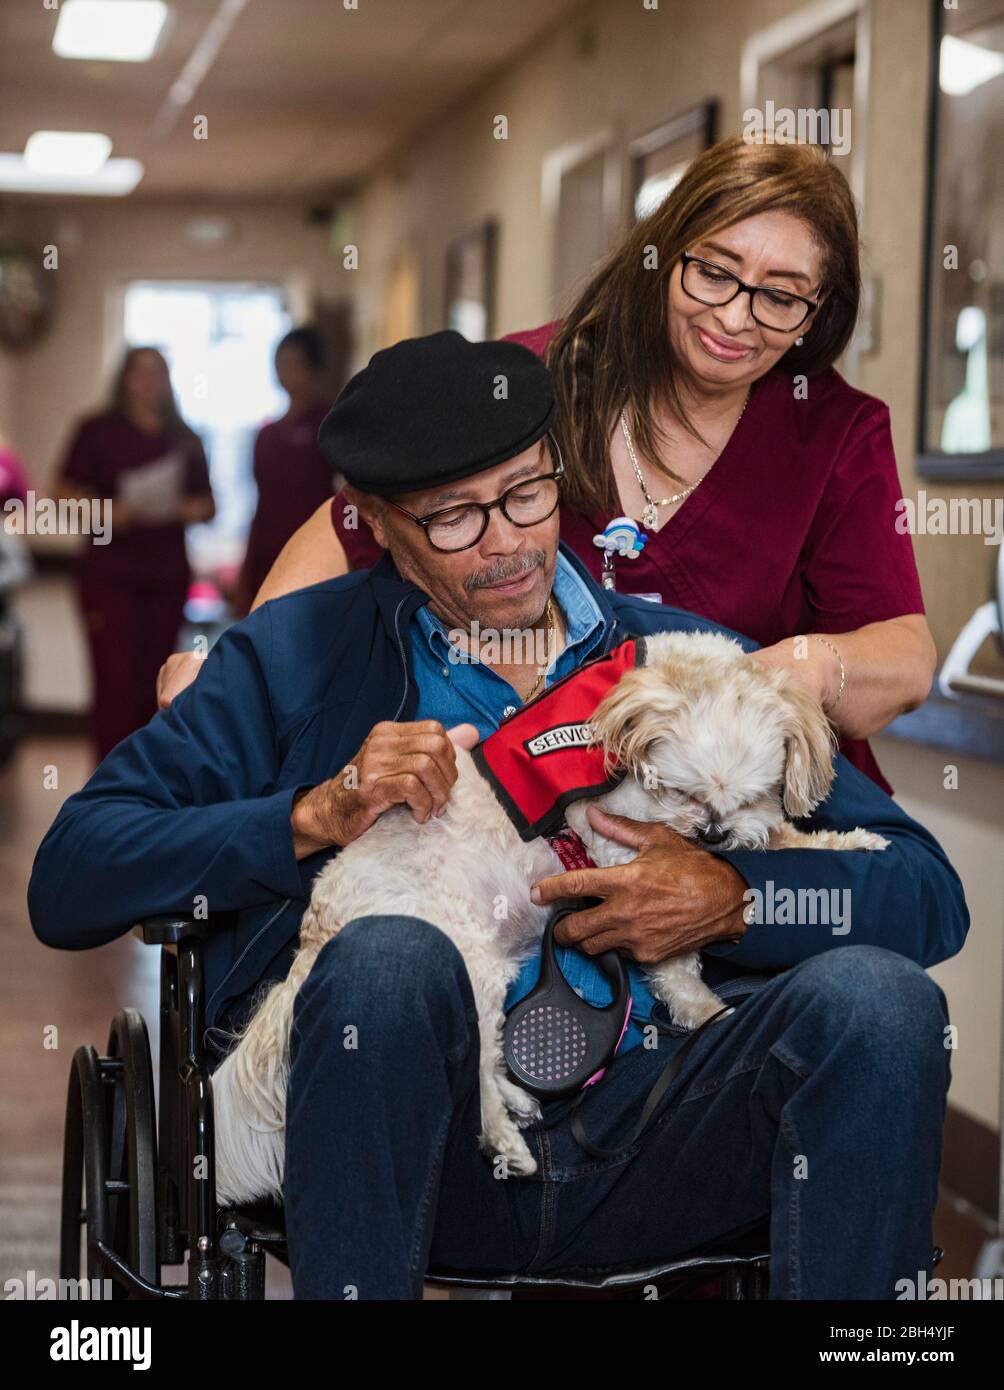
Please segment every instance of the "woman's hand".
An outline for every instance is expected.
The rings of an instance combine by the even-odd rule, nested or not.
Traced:
[[[157,705],[160,710],[166,709],[177,695],[194,681],[198,675],[205,657],[195,652],[178,652],[170,655],[159,670],[156,685]]]

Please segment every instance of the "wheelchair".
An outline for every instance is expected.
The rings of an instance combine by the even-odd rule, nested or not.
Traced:
[[[78,1048],[71,1063],[65,1123],[60,1242],[60,1277],[79,1280],[83,1243],[88,1280],[111,1279],[113,1298],[149,1300],[252,1301],[265,1299],[265,1254],[289,1264],[282,1208],[269,1200],[237,1208],[216,1203],[215,1162],[211,1070],[205,1050],[202,940],[212,922],[184,915],[150,917],[132,929],[143,942],[161,949],[160,1003],[159,1117],[156,1110],[147,1024],[136,1008],[123,1008],[112,1021],[106,1055],[100,1057],[91,1045]],[[503,1298],[519,1290],[519,1296],[577,1296],[570,1291],[610,1291],[609,1296],[628,1296],[631,1288],[654,1288],[660,1301],[714,1295],[729,1301],[766,1299],[769,1257],[766,1224],[663,1262],[612,1268],[568,1268],[541,1275],[429,1269],[424,1282],[450,1290],[458,1298]],[[162,1266],[182,1266],[187,1258],[187,1283],[162,1283]]]

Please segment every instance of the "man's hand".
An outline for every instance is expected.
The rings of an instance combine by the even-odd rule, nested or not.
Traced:
[[[669,957],[691,953],[718,940],[743,937],[747,928],[742,913],[746,882],[734,868],[667,827],[610,815],[593,806],[586,812],[593,828],[614,842],[639,849],[638,857],[627,865],[571,871],[542,880],[532,889],[532,900],[543,905],[567,897],[599,897],[603,903],[563,918],[554,935],[561,945],[573,945],[592,956],[620,947],[641,964],[653,964]]]
[[[158,709],[166,709],[175,697],[195,680],[206,657],[194,652],[177,652],[168,656],[158,673],[156,687]]]
[[[461,724],[448,731],[436,720],[407,723],[381,722],[374,727],[356,757],[338,774],[294,800],[292,819],[294,850],[298,860],[325,848],[347,845],[364,833],[380,815],[395,805],[407,805],[416,821],[422,824],[432,816],[442,814],[456,777],[456,748],[472,749],[480,741],[477,729],[472,724]]]

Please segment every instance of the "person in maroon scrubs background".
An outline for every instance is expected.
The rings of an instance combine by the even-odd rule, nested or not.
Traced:
[[[318,379],[324,365],[323,339],[316,329],[304,326],[291,331],[280,340],[275,353],[276,378],[289,397],[289,407],[282,417],[261,427],[254,446],[254,477],[259,493],[238,585],[235,606],[238,616],[245,615],[284,545],[323,502],[329,501],[335,489],[331,470],[317,446],[318,427],[332,404],[321,396]]]
[[[92,730],[99,760],[156,712],[153,690],[158,668],[175,646],[191,575],[185,545],[185,526],[210,520],[215,511],[206,456],[200,439],[182,420],[174,396],[166,360],[156,348],[128,348],[116,376],[108,408],[78,424],[59,473],[55,495],[111,500],[111,540],[104,545],[89,538],[77,567],[77,588],[91,656],[93,679]],[[168,514],[152,522],[122,497],[122,479],[170,455],[179,459],[180,495]]]
[[[852,195],[838,167],[816,146],[751,142],[733,136],[699,156],[659,207],[636,224],[580,291],[563,320],[509,336],[544,357],[555,379],[555,429],[565,466],[560,534],[598,578],[603,557],[592,539],[617,514],[645,518],[649,539],[640,558],[616,560],[615,587],[697,613],[758,640],[764,663],[790,669],[825,708],[850,760],[889,791],[865,739],[927,697],[936,662],[909,535],[898,528],[900,488],[886,404],[848,384],[833,366],[853,336],[860,295],[858,228]],[[254,604],[375,561],[381,552],[371,533],[340,496],[319,510],[285,548]],[[160,677],[161,704],[194,677],[198,667],[178,656]]]

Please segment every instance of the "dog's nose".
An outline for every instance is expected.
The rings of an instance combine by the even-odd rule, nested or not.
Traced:
[[[721,844],[725,839],[727,835],[727,830],[717,823],[713,822],[698,831],[699,837],[704,844],[713,846]]]

